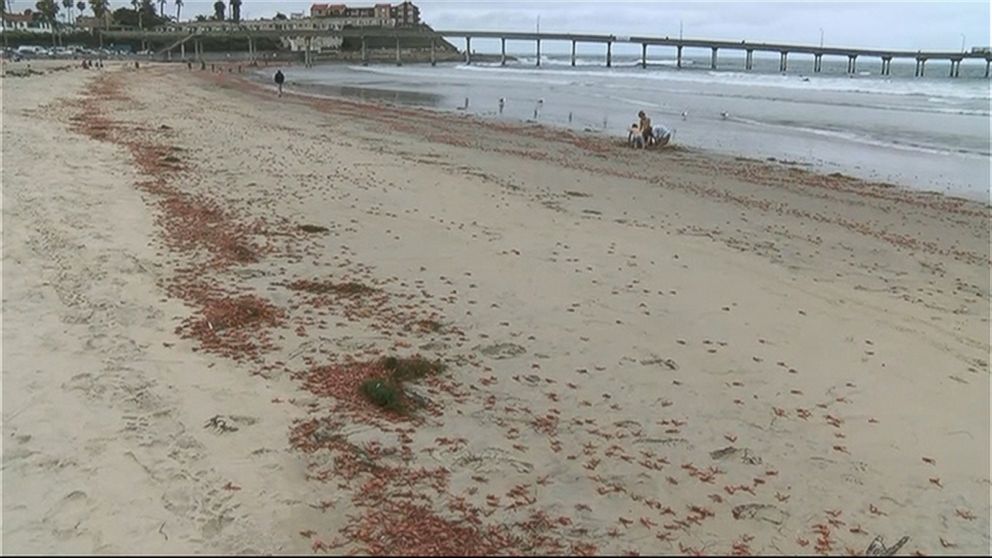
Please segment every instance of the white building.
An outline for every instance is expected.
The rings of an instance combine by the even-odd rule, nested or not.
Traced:
[[[2,31],[45,33],[51,33],[52,29],[51,25],[37,14],[30,10],[25,10],[22,14],[13,13],[8,13],[4,14]]]

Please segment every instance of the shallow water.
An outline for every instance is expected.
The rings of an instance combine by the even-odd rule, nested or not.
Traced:
[[[739,156],[794,161],[823,172],[840,172],[912,188],[989,201],[989,80],[984,78],[984,62],[962,65],[962,78],[951,79],[932,61],[926,78],[913,78],[914,63],[892,63],[892,76],[870,75],[880,69],[866,61],[859,61],[859,74],[846,76],[846,62],[824,59],[823,74],[803,74],[804,60],[790,60],[790,73],[777,73],[778,60],[755,59],[755,71],[743,72],[743,59],[721,58],[719,71],[709,70],[709,59],[685,59],[680,71],[669,58],[649,58],[649,68],[642,69],[636,56],[614,56],[614,68],[606,68],[602,57],[580,57],[573,68],[567,56],[543,56],[541,68],[534,67],[534,58],[522,57],[502,68],[497,64],[464,64],[388,66],[330,65],[309,69],[293,68],[288,78],[295,85],[318,86],[328,94],[471,113],[497,119],[532,121],[623,136],[639,110],[644,110],[657,122],[675,129],[675,142]]]

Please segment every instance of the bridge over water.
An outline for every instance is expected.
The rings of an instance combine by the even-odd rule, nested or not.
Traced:
[[[184,48],[187,42],[193,41],[197,53],[202,54],[202,39],[206,37],[245,37],[249,43],[249,52],[254,54],[254,40],[261,38],[303,38],[306,45],[304,55],[307,65],[313,62],[311,38],[329,36],[356,38],[361,40],[363,62],[368,63],[366,38],[395,38],[396,62],[401,63],[400,39],[415,38],[429,40],[431,47],[431,64],[436,63],[436,46],[438,41],[450,38],[465,39],[466,48],[464,52],[466,63],[472,64],[471,39],[499,39],[501,43],[501,62],[506,63],[506,40],[535,42],[536,66],[541,64],[540,56],[542,41],[571,42],[571,63],[575,65],[576,45],[580,43],[599,43],[605,45],[605,66],[612,67],[612,48],[615,43],[639,44],[641,48],[641,66],[646,68],[648,49],[652,47],[676,48],[676,66],[682,68],[683,48],[711,49],[711,69],[717,69],[719,50],[743,51],[745,55],[745,70],[752,70],[754,52],[770,52],[780,54],[780,71],[787,71],[790,55],[800,54],[813,56],[813,73],[821,71],[823,56],[847,57],[847,72],[856,73],[858,58],[875,58],[881,62],[880,75],[889,75],[893,58],[916,60],[915,76],[925,76],[927,61],[940,60],[950,62],[949,77],[959,77],[961,62],[966,59],[985,60],[985,78],[989,77],[992,64],[992,52],[909,51],[802,45],[794,44],[659,37],[585,34],[416,29],[363,27],[340,29],[322,28],[311,19],[307,28],[295,27],[294,20],[289,20],[276,30],[268,20],[264,29],[259,22],[246,22],[237,25],[219,23],[217,29],[192,29],[170,26],[147,30],[121,29],[101,31],[102,36],[114,39],[175,40],[167,50]]]

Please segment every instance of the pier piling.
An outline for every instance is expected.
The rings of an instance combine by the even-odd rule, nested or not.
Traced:
[[[749,71],[753,69],[753,49],[748,49],[746,52],[745,69]]]
[[[469,65],[471,64],[471,37],[466,36],[466,45],[465,56],[466,64]]]
[[[647,45],[646,43],[642,43],[642,58],[641,63],[642,69],[646,69],[647,63],[646,65]]]
[[[500,63],[502,67],[506,65],[506,40],[505,38],[501,38],[501,59]]]
[[[536,66],[539,67],[541,63],[541,42],[539,38],[536,41]]]
[[[985,78],[989,78],[990,76],[990,66],[992,66],[992,60],[988,59],[986,61]]]
[[[788,53],[783,50],[780,54],[780,72],[787,72],[787,59]]]
[[[712,48],[711,59],[711,69],[715,70],[716,68],[717,70],[717,55],[718,49],[715,47]]]
[[[576,45],[577,41],[573,40],[572,39],[571,50],[571,66],[575,67],[576,63]]]
[[[612,42],[607,41],[607,47],[606,66],[611,68],[612,64]]]
[[[822,68],[822,54],[818,53],[814,55],[814,67],[813,69],[814,73],[819,73]]]
[[[682,67],[682,51],[683,47],[679,44],[677,47],[677,68],[681,69]]]

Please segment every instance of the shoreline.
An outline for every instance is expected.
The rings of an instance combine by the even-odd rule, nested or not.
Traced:
[[[989,548],[989,208],[981,204],[686,149],[639,153],[594,136],[537,126],[498,124],[477,135],[480,120],[414,109],[290,94],[277,98],[266,86],[233,74],[177,71],[165,65],[86,72],[78,69],[3,81],[5,166],[4,540],[10,552],[303,553],[425,554],[855,553],[908,536],[905,553],[984,552]],[[383,410],[364,398],[361,386],[417,356],[446,365],[403,381],[402,412]]]
[[[891,98],[895,111],[883,111],[873,105],[884,101],[865,99],[870,93],[856,92],[819,93],[798,91],[784,95],[772,86],[752,88],[700,75],[695,78],[661,72],[622,88],[608,80],[641,77],[639,72],[624,74],[547,69],[446,66],[435,69],[376,65],[366,68],[332,66],[297,72],[298,81],[333,95],[345,95],[356,99],[377,98],[456,113],[473,113],[494,122],[534,120],[573,130],[614,129],[618,137],[626,134],[625,112],[645,108],[655,119],[676,130],[675,142],[726,155],[762,159],[784,159],[798,161],[824,174],[839,172],[866,180],[892,183],[909,189],[939,192],[989,203],[987,157],[970,152],[948,151],[947,138],[935,135],[927,141],[926,130],[938,130],[943,113],[918,114],[904,104],[911,100]],[[963,127],[959,132],[971,142],[978,141],[974,135],[975,116],[947,116]],[[891,121],[899,117],[916,119],[928,124],[901,126]],[[876,132],[893,126],[903,132],[887,139]],[[500,96],[507,96],[506,112],[496,110]],[[550,80],[547,92],[534,84],[541,79]],[[823,116],[806,117],[803,110],[823,111]],[[688,122],[680,121],[679,110],[688,109]],[[604,101],[625,110],[599,108]],[[439,85],[418,84],[418,75]],[[721,120],[718,112],[728,110],[732,116]],[[987,150],[987,121],[985,131],[982,150]],[[511,88],[494,78],[510,79]],[[653,96],[643,90],[660,86]],[[687,99],[685,89],[698,93]],[[549,102],[536,106],[539,97]],[[710,86],[698,81],[715,80]],[[717,88],[702,93],[701,87]]]
[[[566,137],[575,136],[601,143],[606,147],[628,149],[621,135],[587,129],[579,130],[559,125],[526,120],[500,121],[476,114],[382,100],[358,99],[353,95],[344,95],[332,93],[337,87],[314,84],[302,84],[289,82],[284,90],[284,95],[293,95],[316,100],[338,100],[396,110],[399,114],[411,110],[440,117],[462,120],[469,119],[481,126],[493,125],[498,129],[509,129],[516,128],[523,131],[533,128],[559,133]],[[956,203],[975,204],[984,209],[992,208],[992,200],[975,199],[942,191],[855,176],[844,172],[812,169],[810,163],[767,158],[763,159],[698,147],[683,146],[676,143],[660,151],[661,153],[677,151],[722,163],[735,162],[745,162],[779,170],[784,169],[826,179],[837,179],[837,182],[849,185],[858,183],[874,189],[891,189],[908,195],[926,198],[937,196]],[[275,92],[274,88],[259,71],[245,73],[240,79],[266,91]]]

